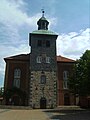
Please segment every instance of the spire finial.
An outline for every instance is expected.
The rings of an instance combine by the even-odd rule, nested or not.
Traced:
[[[38,30],[48,30],[48,26],[49,22],[47,20],[44,16],[44,12],[45,14],[44,9],[41,9],[42,13],[42,17],[38,20],[37,24],[38,26]]]
[[[40,9],[42,10],[42,17],[44,17],[44,13],[45,13],[44,9]]]

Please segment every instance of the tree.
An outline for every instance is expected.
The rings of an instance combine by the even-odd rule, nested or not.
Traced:
[[[73,74],[70,76],[69,83],[69,87],[71,91],[75,94],[78,94],[82,96],[86,96],[90,95],[90,50],[86,50],[86,51],[79,60],[77,60],[73,70]]]

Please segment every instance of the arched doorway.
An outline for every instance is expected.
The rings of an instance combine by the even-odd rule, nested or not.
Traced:
[[[64,105],[70,105],[70,97],[68,93],[64,94]]]
[[[44,97],[43,96],[40,100],[40,108],[42,109],[46,109],[46,98]]]

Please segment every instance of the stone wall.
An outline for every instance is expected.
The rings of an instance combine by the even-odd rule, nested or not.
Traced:
[[[44,72],[44,74],[46,77],[46,82],[45,84],[41,84],[40,82],[40,78],[42,73],[41,72],[43,71],[32,71],[31,74],[30,89],[30,94],[29,105],[36,108],[40,108],[40,100],[42,97],[46,98],[46,108],[51,108],[53,104],[53,107],[56,107],[57,103],[56,104],[57,99],[56,101],[57,97],[56,99],[57,95],[57,91],[56,93],[57,89],[57,79],[56,72],[53,71],[51,72],[48,71]]]

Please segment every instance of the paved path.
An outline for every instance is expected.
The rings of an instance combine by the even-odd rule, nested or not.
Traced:
[[[45,111],[47,115],[48,115],[51,120],[90,120],[90,110],[85,110],[79,109],[81,110],[78,109],[74,110],[76,109],[72,110],[74,109],[69,110],[71,109],[67,110],[69,109],[60,110],[62,109],[56,109],[58,110],[52,109],[54,110],[47,110]]]
[[[76,109],[69,108],[71,109],[64,108],[64,109],[59,108],[57,109],[50,109],[52,110],[48,109],[42,110],[41,109],[25,110],[21,109],[23,110],[4,109],[0,109],[0,120],[90,120],[90,111],[88,110],[78,109],[74,108]]]
[[[0,120],[50,120],[47,114],[41,110],[40,109],[38,110],[18,110],[4,109],[0,109]]]

